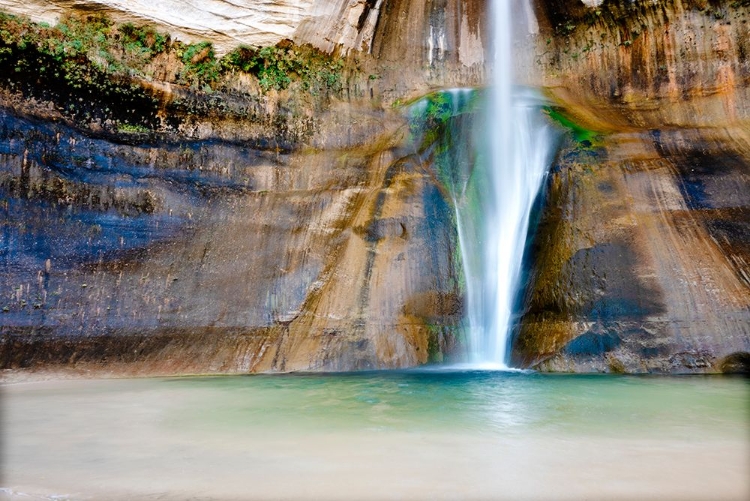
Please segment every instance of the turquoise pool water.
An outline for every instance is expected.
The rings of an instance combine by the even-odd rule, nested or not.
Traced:
[[[750,383],[747,379],[720,377],[657,377],[550,375],[517,372],[423,371],[326,375],[273,375],[113,380],[77,380],[2,385],[3,466],[0,495],[12,499],[178,499],[736,499],[750,499]]]

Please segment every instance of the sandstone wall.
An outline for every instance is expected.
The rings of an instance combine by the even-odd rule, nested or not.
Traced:
[[[546,87],[569,108],[581,107],[580,115],[601,129],[610,130],[623,127],[646,128],[669,126],[718,126],[747,120],[750,116],[750,59],[750,5],[746,2],[695,0],[624,1],[613,0],[588,8],[573,0],[538,2],[537,10],[545,25],[544,33],[537,39],[534,61],[538,83]]]
[[[711,2],[669,0],[654,2],[605,2],[591,9],[570,0],[540,4],[545,28],[537,44],[535,64],[543,69],[543,82],[575,119],[601,134],[584,134],[588,139],[569,140],[555,163],[545,195],[546,206],[532,250],[533,263],[525,298],[527,310],[515,339],[513,359],[518,364],[556,371],[696,372],[720,370],[727,356],[750,351],[750,285],[747,266],[750,255],[750,141],[748,134],[748,6],[742,2]]]
[[[64,125],[20,118],[0,111],[0,179],[3,263],[0,275],[2,333],[0,363],[5,368],[33,367],[48,364],[107,371],[112,366],[125,373],[223,372],[368,369],[413,366],[454,349],[461,312],[451,211],[428,167],[405,136],[403,117],[379,115],[373,143],[362,147],[288,153],[250,149],[247,145],[214,140],[129,145],[88,137]],[[354,114],[349,120],[366,120]]]

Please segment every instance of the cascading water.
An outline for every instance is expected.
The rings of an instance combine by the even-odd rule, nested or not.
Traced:
[[[513,55],[528,60],[522,43],[514,43],[514,29],[522,26],[524,33],[535,33],[536,23],[528,0],[493,0],[494,38],[494,83],[487,92],[470,89],[452,89],[430,95],[410,107],[418,150],[424,162],[433,164],[442,185],[447,188],[453,202],[465,281],[468,360],[472,368],[505,369],[509,355],[508,340],[513,323],[514,303],[521,284],[522,264],[533,206],[542,186],[556,149],[558,133],[542,110],[547,103],[538,91],[514,85]]]
[[[476,207],[469,209],[460,203],[456,204],[457,218],[467,289],[469,360],[472,365],[499,368],[507,368],[508,349],[507,342],[511,328],[514,300],[520,284],[522,262],[532,207],[542,185],[555,148],[555,133],[541,112],[542,101],[532,90],[514,87],[513,70],[513,41],[512,0],[493,0],[494,80],[487,108],[487,157],[484,165],[474,169]],[[519,6],[521,12],[530,12],[525,3]],[[477,173],[482,173],[484,180],[477,179]]]

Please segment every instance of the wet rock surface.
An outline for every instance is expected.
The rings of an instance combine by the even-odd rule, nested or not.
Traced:
[[[448,205],[404,135],[405,122],[396,114],[382,119],[385,126],[372,147],[291,152],[268,151],[219,140],[121,144],[86,135],[65,125],[22,118],[6,110],[1,117],[0,188],[2,194],[1,357],[4,368],[26,368],[57,364],[105,369],[112,364],[126,364],[118,371],[137,373],[339,370],[412,366],[427,361],[430,343],[448,352],[455,343],[457,282],[451,259],[455,242]]]
[[[747,216],[750,204],[750,162],[745,129],[681,129],[607,135],[593,154],[577,145],[562,155],[554,170],[546,196],[549,206],[541,221],[532,252],[537,256],[527,297],[527,309],[514,345],[514,359],[518,364],[556,371],[683,372],[719,371],[720,359],[734,352],[747,350],[750,343],[750,289],[746,280],[747,242]]]
[[[750,4],[744,1],[680,0],[645,1],[611,0],[594,7],[586,7],[577,0],[537,1],[537,11],[544,30],[536,40],[534,63],[541,83],[569,105],[585,108],[586,118],[604,130],[632,127],[643,128],[715,126],[749,119],[750,115],[748,88],[750,43]]]
[[[555,163],[545,197],[546,205],[531,252],[533,264],[525,297],[525,313],[515,337],[513,360],[518,364],[551,371],[670,372],[720,372],[724,358],[750,347],[750,285],[747,280],[750,153],[747,131],[748,101],[747,31],[748,6],[745,2],[669,1],[655,2],[603,2],[590,7],[571,1],[538,3],[543,29],[535,52],[546,83],[575,119],[603,134],[588,142],[572,136]]]

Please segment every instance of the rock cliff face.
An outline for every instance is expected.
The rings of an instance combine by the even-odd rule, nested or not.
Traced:
[[[344,370],[409,366],[428,361],[429,354],[450,351],[460,314],[449,211],[432,179],[399,130],[402,122],[392,120],[378,143],[364,148],[293,154],[253,150],[245,146],[212,140],[130,146],[87,137],[65,126],[35,122],[3,113],[2,150],[3,236],[3,366],[20,368],[43,360],[75,362],[137,362],[135,370],[178,372],[285,370]]]
[[[369,76],[352,58],[339,64],[311,49],[285,43],[268,52],[249,50],[215,61],[209,47],[160,40],[158,32],[103,22],[88,15],[81,23],[68,20],[64,31],[36,29],[14,19],[5,23],[1,63],[12,76],[3,88],[0,188],[7,203],[3,207],[2,333],[2,366],[14,368],[52,364],[123,373],[156,373],[333,370],[404,367],[441,359],[455,350],[460,335],[461,301],[452,213],[431,166],[431,154],[402,110],[381,109],[380,75]],[[40,75],[32,66],[50,64]],[[97,62],[103,53],[109,65]]]
[[[712,130],[679,129],[610,134],[597,149],[568,148],[556,166],[547,195],[548,205],[535,244],[534,281],[529,291],[527,312],[514,347],[515,363],[547,370],[638,372],[687,372],[716,370],[723,357],[750,349],[749,285],[747,264],[750,223],[748,216],[748,138],[745,129]]]
[[[430,88],[480,85],[484,83],[486,46],[489,28],[484,0],[437,0],[426,2],[407,0],[290,0],[241,1],[211,0],[197,2],[186,2],[175,0],[135,1],[113,0],[33,0],[22,2],[14,0],[0,0],[0,11],[27,16],[34,21],[54,24],[67,15],[105,15],[116,23],[149,24],[160,30],[169,32],[173,38],[191,43],[209,39],[220,56],[241,45],[258,46],[273,45],[285,39],[291,39],[298,44],[310,44],[326,52],[351,53],[364,60],[371,55],[378,59],[372,66],[374,76],[387,81],[382,89],[391,100],[423,94]]]
[[[105,15],[117,23],[130,22],[138,24],[147,23],[169,32],[175,37],[187,42],[210,40],[214,43],[220,53],[226,53],[240,44],[265,46],[272,45],[285,38],[291,38],[301,21],[312,14],[316,15],[320,10],[313,0],[247,0],[237,1],[215,0],[202,0],[198,2],[174,0],[33,0],[28,1],[0,0],[0,10],[10,13],[24,15],[35,21],[56,24],[63,16],[73,14],[94,14]],[[330,4],[343,2],[318,2]]]
[[[750,77],[750,9],[746,1],[734,2],[699,0],[620,1],[610,0],[596,7],[586,8],[574,1],[539,2],[540,19],[545,21],[545,33],[536,40],[535,66],[540,70],[541,83],[568,106],[585,108],[589,123],[596,123],[600,129],[682,127],[708,126],[713,127],[745,121],[750,118],[748,81]]]
[[[62,15],[104,13],[114,22],[152,23],[173,35],[163,50],[146,31],[136,57],[123,47],[103,69],[96,50],[83,51],[74,64],[93,61],[84,80],[39,76],[32,55],[68,71],[69,53],[33,53],[26,42],[0,54],[7,76],[0,97],[0,213],[2,222],[0,284],[0,366],[11,369],[50,366],[125,374],[323,370],[405,367],[462,355],[462,281],[452,209],[434,159],[444,147],[429,116],[419,125],[392,106],[436,88],[483,85],[487,79],[488,5],[476,0],[393,0],[270,2],[158,2],[0,0],[0,9],[52,22]],[[750,163],[747,2],[539,0],[533,8],[520,1],[519,55],[517,73],[524,83],[545,87],[565,117],[576,123],[553,167],[531,253],[521,321],[514,335],[513,361],[521,366],[564,371],[689,372],[718,371],[727,355],[750,350]],[[213,40],[218,55],[229,53],[238,43],[261,46],[283,42],[269,55],[242,51],[224,67],[206,47],[174,44],[174,40],[196,41]],[[332,61],[301,45],[308,43],[333,55]],[[289,73],[275,71],[288,64],[298,65]],[[136,61],[130,71],[111,70]]]
[[[749,284],[747,267],[750,238],[750,154],[747,131],[748,111],[747,21],[750,9],[741,2],[606,2],[595,8],[571,8],[573,2],[548,2],[545,40],[539,40],[536,64],[544,69],[544,82],[580,122],[604,133],[566,146],[558,157],[547,193],[547,206],[533,249],[532,279],[526,297],[527,311],[515,341],[513,358],[517,364],[548,370],[577,371],[674,372],[717,371],[725,356],[750,350]]]

